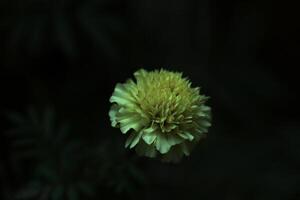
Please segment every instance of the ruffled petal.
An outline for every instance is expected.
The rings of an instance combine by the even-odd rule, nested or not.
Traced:
[[[117,104],[113,104],[111,107],[110,112],[109,110],[109,115],[111,122],[111,124],[113,127],[117,127],[116,126],[118,122],[117,121],[117,116],[116,116],[120,108]]]
[[[120,124],[120,126],[121,132],[125,134],[126,133],[131,129],[132,129],[138,132],[139,131],[147,125],[148,121],[149,120],[144,117],[142,117],[139,113],[130,111],[127,110],[129,109],[124,108],[120,108],[116,114],[115,115],[115,121]]]
[[[129,137],[127,139],[125,143],[125,146],[127,149],[128,145],[130,149],[136,146],[139,142],[142,135],[142,133],[140,132],[135,132],[131,133]]]
[[[195,138],[194,137],[191,133],[184,131],[186,132],[178,132],[177,134],[181,137],[187,140],[191,141]]]
[[[118,83],[116,86],[114,91],[110,99],[110,102],[113,103],[117,103],[118,105],[127,106],[132,105],[130,104],[135,104],[136,102],[135,98],[134,98],[129,89],[130,88],[125,87],[124,84],[122,84]]]
[[[174,145],[182,143],[184,140],[184,139],[176,134],[168,134],[167,137],[168,142],[171,146],[175,146]]]
[[[154,128],[150,127],[150,128],[143,130],[143,134],[144,133],[142,137],[145,143],[147,143],[149,145],[153,143],[157,137],[156,128]]]
[[[124,133],[128,132],[130,129],[134,129],[135,131],[139,131],[144,125],[144,121],[139,117],[135,115],[134,115],[132,116],[131,116],[127,118],[119,120],[121,132]]]
[[[144,79],[147,75],[147,71],[143,69],[141,69],[137,71],[134,73],[134,75],[137,81],[138,82]]]
[[[160,153],[164,154],[168,152],[171,147],[171,146],[168,142],[167,136],[166,135],[162,133],[158,133],[157,136],[157,138],[154,143],[156,148]]]
[[[207,128],[211,126],[211,123],[207,120],[203,120],[200,122],[199,123],[202,127]]]

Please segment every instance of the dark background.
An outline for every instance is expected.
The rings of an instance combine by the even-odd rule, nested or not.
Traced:
[[[233,200],[238,199],[272,200],[281,199],[293,200],[300,199],[300,145],[299,102],[297,96],[299,83],[299,61],[298,31],[299,27],[298,8],[289,1],[183,0],[143,0],[91,0],[79,1],[63,0],[59,1],[43,0],[1,0],[0,5],[0,76],[1,116],[0,155],[0,199],[78,200],[83,199],[217,199]],[[137,157],[135,153],[124,148],[125,136],[117,129],[111,128],[108,113],[110,106],[109,99],[116,83],[125,81],[139,68],[152,69],[163,68],[182,72],[192,80],[194,86],[201,86],[203,93],[211,97],[208,103],[213,109],[213,125],[209,131],[209,136],[195,149],[193,153],[178,164],[164,164],[156,160]]]

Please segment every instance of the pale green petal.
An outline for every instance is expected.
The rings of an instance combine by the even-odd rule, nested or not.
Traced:
[[[116,116],[120,108],[118,105],[114,104],[111,106],[111,108],[109,112],[109,116],[111,121],[111,125],[114,127],[116,127],[117,123],[117,118]]]
[[[212,109],[208,106],[203,105],[201,106],[200,107],[201,111],[206,112],[210,112],[211,110]]]
[[[164,126],[165,131],[168,132],[169,132],[178,127],[178,125],[176,124],[168,124]]]
[[[137,82],[138,87],[145,88],[147,88],[149,85],[149,81],[150,73],[149,73],[145,70],[143,69],[139,69],[141,70],[136,71],[134,74],[135,77]]]
[[[204,120],[199,123],[199,124],[204,127],[210,127],[211,125],[211,123],[209,121],[205,120]]]
[[[136,123],[134,124],[121,124],[120,127],[121,132],[124,134],[126,133],[131,129],[138,126],[138,124]]]
[[[196,114],[197,116],[207,118],[211,119],[210,118],[211,112],[211,108],[207,106],[203,105],[202,105],[197,109]]]
[[[201,127],[197,127],[196,130],[197,132],[202,133],[206,133],[207,132],[207,128]]]
[[[202,117],[208,117],[209,113],[204,112],[200,110],[197,112],[197,116]]]
[[[145,77],[147,75],[147,71],[143,69],[141,69],[139,70],[134,73],[135,78],[139,81],[141,77],[142,78]]]
[[[137,92],[138,92],[135,82],[131,79],[128,79],[124,85],[127,89],[127,92],[128,90],[131,94],[132,95]]]
[[[127,148],[132,142],[136,135],[135,133],[131,133],[126,140],[125,144],[125,148]]]
[[[190,141],[191,141],[195,138],[194,137],[191,133],[187,132],[178,132],[177,134],[181,137]]]
[[[130,149],[134,147],[139,142],[142,135],[142,133],[141,132],[135,133],[137,132],[134,132],[130,134],[125,143],[125,146],[127,149],[128,145]]]
[[[121,132],[124,133],[128,132],[131,128],[132,129],[136,131],[140,131],[148,122],[148,121],[146,118],[142,117],[137,113],[129,111],[126,110],[128,109],[121,108],[117,114],[116,115],[116,121],[121,124],[120,125]]]
[[[181,143],[185,140],[184,139],[176,134],[168,134],[167,137],[168,143],[172,146],[173,146],[177,144]]]
[[[195,138],[194,137],[191,133],[187,132],[184,132],[184,133],[187,137],[189,141],[191,141]]]
[[[171,147],[171,146],[168,142],[167,137],[166,135],[162,133],[158,133],[157,136],[157,138],[154,143],[156,148],[160,153],[164,154],[169,151],[169,150]]]
[[[118,83],[116,86],[114,91],[110,99],[111,104],[112,103],[114,102],[120,105],[124,105],[125,106],[129,104],[133,104],[135,103],[135,99],[134,98],[128,89],[128,88],[125,87],[124,84],[122,84]]]
[[[128,130],[133,129],[136,131],[139,131],[144,125],[144,123],[141,118],[135,117],[137,116],[133,116],[131,117],[126,118],[128,119],[119,120],[120,124],[120,128],[122,133],[126,133]]]
[[[149,144],[149,145],[153,143],[157,137],[156,129],[151,127],[150,128],[143,130],[143,134],[144,133],[142,137],[145,142],[145,143]]]

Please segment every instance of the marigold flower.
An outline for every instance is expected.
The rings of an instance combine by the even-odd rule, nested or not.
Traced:
[[[149,157],[159,157],[164,161],[179,161],[183,155],[188,156],[195,145],[201,139],[205,137],[211,120],[210,107],[204,105],[208,97],[199,94],[200,89],[191,87],[190,81],[182,77],[182,73],[172,72],[162,69],[149,72],[143,69],[135,71],[134,75],[136,82],[130,79],[123,84],[118,83],[115,88],[110,100],[113,104],[109,112],[111,123],[113,127],[119,127],[123,134],[130,133],[124,147],[135,148],[137,154]]]

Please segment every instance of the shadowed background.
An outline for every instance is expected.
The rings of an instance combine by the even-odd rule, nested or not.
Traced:
[[[300,149],[298,91],[298,75],[296,71],[298,58],[299,22],[296,7],[287,2],[261,1],[221,1],[195,0],[183,1],[133,0],[127,1],[115,0],[55,1],[45,0],[41,1],[1,0],[0,5],[0,65],[1,113],[0,156],[0,199],[9,200],[14,199],[69,200],[92,199],[222,199],[229,200],[240,199],[271,200],[282,199],[295,200],[300,198]],[[212,108],[213,122],[208,136],[192,153],[190,157],[185,158],[178,164],[163,164],[156,160],[138,157],[135,153],[124,148],[125,136],[117,129],[112,128],[108,117],[109,99],[117,82],[125,82],[139,68],[152,69],[163,68],[181,72],[191,80],[194,86],[200,86],[203,93],[211,97],[208,103]]]

